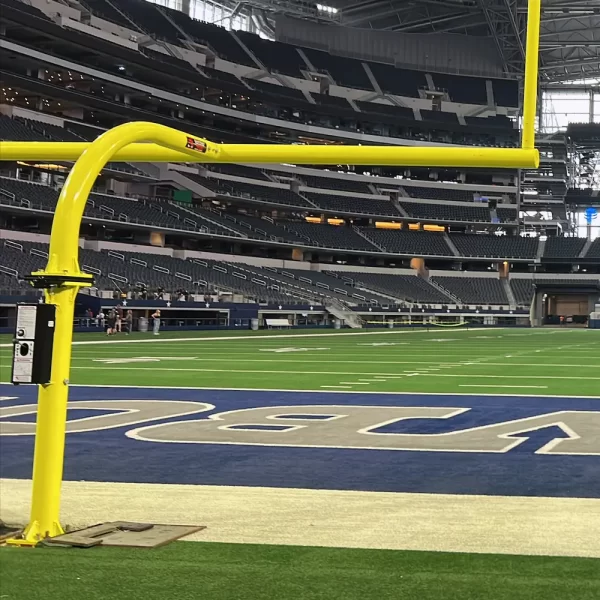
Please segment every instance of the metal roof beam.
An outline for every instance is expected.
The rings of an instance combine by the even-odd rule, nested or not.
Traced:
[[[540,71],[550,71],[558,69],[572,67],[590,65],[598,65],[600,68],[600,55],[597,55],[586,58],[580,57],[573,59],[561,60],[551,64],[540,66]]]
[[[523,42],[521,35],[521,31],[518,24],[516,14],[517,2],[513,0],[503,0],[506,11],[511,28],[517,44],[517,46],[524,62],[525,60],[525,50]]]
[[[584,70],[570,73],[554,74],[549,74],[548,79],[549,82],[559,82],[576,81],[586,79],[600,79],[600,68],[587,71]],[[559,89],[566,90],[570,90],[571,86],[562,85]]]
[[[402,23],[389,28],[399,32],[408,32],[414,29],[418,29],[425,26],[435,25],[453,21],[457,19],[463,19],[471,17],[472,13],[463,11],[462,12],[436,17],[425,18],[407,23]]]
[[[507,73],[523,73],[525,53],[523,40],[524,20],[523,16],[519,15],[516,10],[517,0],[477,0],[478,5],[484,16],[493,39]]]

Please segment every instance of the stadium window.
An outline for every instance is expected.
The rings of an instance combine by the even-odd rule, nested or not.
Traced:
[[[194,19],[221,26],[229,30],[234,29],[234,30],[251,31],[251,24],[249,19],[246,14],[239,13],[232,19],[230,16],[232,10],[217,3],[204,0],[191,0],[189,4],[189,16]],[[183,0],[146,0],[149,2],[175,10],[183,12]]]
[[[588,221],[585,209],[581,209],[574,214],[575,219],[576,233],[578,237],[585,238],[590,234],[590,238],[593,240],[600,237],[600,223],[598,220],[600,217],[597,216],[593,219],[591,225]],[[598,212],[600,215],[600,210]]]
[[[593,122],[596,123],[600,123],[600,93],[596,92],[594,97],[593,108]]]
[[[542,132],[549,133],[566,129],[569,123],[590,123],[590,92],[568,91],[548,91],[543,94],[542,121]]]
[[[193,0],[190,4],[190,16],[194,19],[218,25],[230,30],[235,30],[250,31],[250,21],[246,15],[239,13],[231,19],[230,15],[232,11],[219,4],[202,0]]]
[[[158,5],[163,6],[167,8],[179,11],[182,11],[182,0],[146,0]]]

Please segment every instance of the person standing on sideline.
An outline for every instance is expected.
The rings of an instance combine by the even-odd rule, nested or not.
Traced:
[[[133,317],[132,310],[127,310],[127,312],[125,318],[125,331],[126,335],[128,335],[132,332],[133,324]]]
[[[116,325],[117,317],[116,312],[112,309],[109,310],[108,316],[107,323],[108,321],[107,335],[109,336],[115,334],[116,334]]]
[[[116,322],[116,332],[121,332],[122,330],[124,314],[124,310],[121,304],[117,304],[116,309],[116,313],[117,317]]]
[[[105,328],[105,314],[101,308],[100,311],[97,316],[96,319],[96,326],[101,328],[103,331]]]
[[[160,326],[161,322],[161,313],[160,309],[157,309],[151,316],[153,319],[153,331],[154,335],[159,335]]]

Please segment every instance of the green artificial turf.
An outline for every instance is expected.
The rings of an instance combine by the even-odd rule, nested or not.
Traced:
[[[600,332],[595,330],[543,329],[440,329],[418,330],[344,332],[324,336],[301,330],[291,337],[289,332],[189,332],[177,335],[167,331],[156,338],[149,333],[105,339],[99,334],[79,335],[73,348],[71,382],[77,384],[168,387],[253,388],[330,391],[462,393],[533,395],[600,395]],[[0,347],[0,380],[9,381],[10,347]],[[97,345],[84,342],[101,341]]]
[[[525,329],[442,329],[342,332],[330,336],[312,335],[310,331],[256,332],[239,331],[162,333],[158,338],[146,333],[107,339],[98,334],[75,335],[71,379],[74,384],[139,386],[279,389],[354,392],[407,392],[600,396],[600,332],[587,330]],[[0,548],[0,599],[119,600],[392,600],[598,600],[600,596],[600,560],[588,559],[461,554],[181,542],[154,550],[100,548],[85,550]],[[10,348],[6,337],[0,350],[0,381],[9,381]]]
[[[556,598],[564,600],[597,600],[600,596],[600,569],[598,560],[561,558],[317,548],[278,546],[178,542],[162,548],[151,550],[99,548],[85,550],[4,548],[0,552],[2,571],[0,596],[7,599],[114,600],[342,600],[545,600]]]

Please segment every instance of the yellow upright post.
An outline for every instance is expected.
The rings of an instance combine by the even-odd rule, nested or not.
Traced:
[[[63,532],[59,517],[65,443],[68,393],[75,298],[80,287],[91,284],[92,277],[80,271],[78,256],[79,231],[87,199],[99,172],[115,153],[132,142],[150,140],[193,157],[197,152],[219,154],[218,146],[161,125],[141,122],[122,125],[105,133],[89,146],[77,161],[67,179],[59,197],[52,227],[48,264],[45,270],[34,274],[46,289],[46,301],[56,306],[55,340],[50,383],[39,388],[34,458],[32,500],[30,521],[21,537],[8,542],[17,545],[34,545],[44,538],[59,535]]]
[[[52,364],[51,383],[39,387],[37,422],[35,444],[33,474],[33,490],[30,522],[25,531],[23,540],[10,540],[8,542],[34,546],[42,538],[60,535],[63,531],[59,521],[60,499],[60,491],[62,479],[67,408],[68,384],[70,365],[75,299],[81,283],[66,282],[61,285],[46,291],[46,302],[56,305],[55,348]]]
[[[537,96],[539,72],[539,48],[540,32],[541,10],[541,0],[529,0],[528,7],[525,73],[523,105],[522,144],[522,149],[533,149],[535,146],[535,123],[537,108]]]

